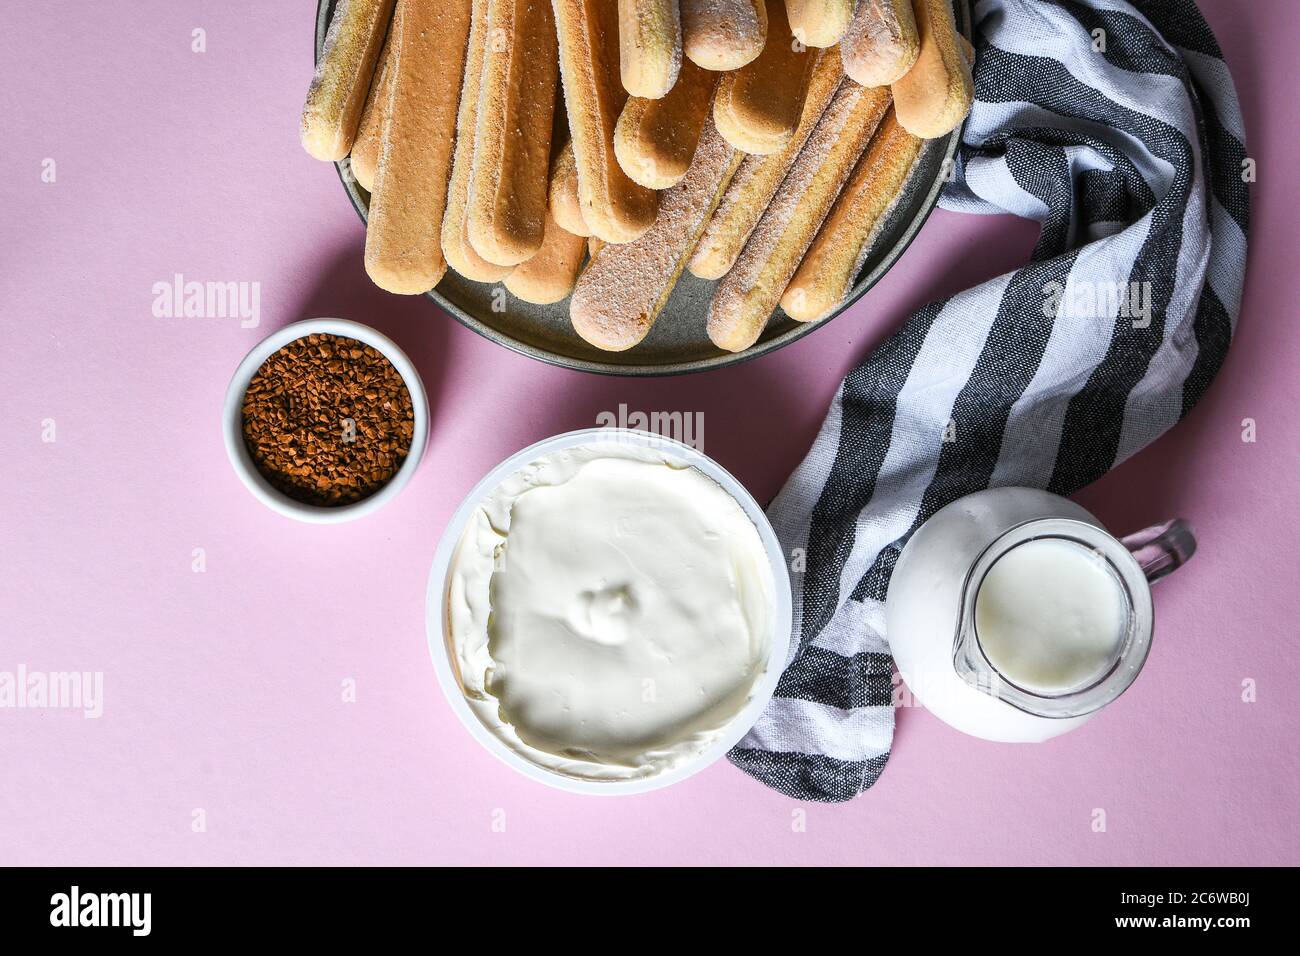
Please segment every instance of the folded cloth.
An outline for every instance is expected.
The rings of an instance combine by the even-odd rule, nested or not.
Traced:
[[[808,456],[770,507],[771,521],[795,563],[793,649],[771,705],[729,758],[743,770],[790,797],[844,802],[874,784],[887,762],[893,735],[892,672],[882,609],[892,569],[909,536],[934,512],[961,496],[990,486],[1034,486],[1069,495],[1143,448],[1180,420],[1203,394],[1225,358],[1240,305],[1246,260],[1251,165],[1245,155],[1243,122],[1231,78],[1211,31],[1191,0],[981,0],[973,5],[976,102],[963,134],[955,182],[944,192],[943,207],[973,213],[1010,212],[1043,224],[1031,264],[921,310],[847,376]]]

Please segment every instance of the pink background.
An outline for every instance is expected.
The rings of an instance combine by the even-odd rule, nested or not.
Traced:
[[[1238,337],[1219,382],[1180,428],[1080,496],[1120,533],[1177,513],[1195,522],[1203,549],[1190,566],[1157,589],[1157,641],[1136,688],[1083,729],[1044,746],[998,746],[963,737],[920,709],[900,710],[893,757],[878,786],[846,806],[807,805],[806,833],[791,828],[796,804],[723,763],[668,791],[621,800],[572,797],[525,780],[479,747],[458,723],[435,684],[424,633],[425,578],[442,525],[478,476],[509,453],[541,437],[592,424],[605,409],[704,411],[706,450],[766,501],[805,453],[840,377],[914,307],[1019,265],[1035,240],[1031,225],[938,212],[887,279],[846,316],[778,354],[728,371],[660,381],[615,380],[549,368],[488,343],[441,314],[428,300],[391,297],[371,288],[361,266],[363,231],[330,167],[310,160],[297,143],[297,118],[311,69],[313,3],[179,2],[18,4],[0,37],[0,113],[6,121],[0,287],[6,334],[0,353],[5,409],[0,452],[11,497],[0,530],[0,669],[103,671],[105,712],[99,721],[61,710],[0,710],[0,864],[467,863],[987,863],[1196,864],[1300,862],[1297,799],[1297,493],[1295,167],[1300,137],[1291,65],[1300,40],[1292,0],[1202,0],[1237,78],[1258,169],[1250,274]],[[355,525],[313,528],[274,515],[246,493],[224,458],[218,413],[230,373],[258,339],[288,322],[320,314],[357,318],[392,334],[416,360],[431,394],[433,435],[422,471],[395,504]],[[155,319],[151,286],[180,272],[189,279],[261,283],[261,327],[243,330],[236,319]],[[191,53],[192,28],[207,30],[207,52]],[[1244,679],[1258,682],[1258,703],[1241,702]],[[1257,422],[1258,442],[1242,443],[1242,419]],[[1093,808],[1106,810],[1107,833],[1091,831]],[[57,161],[57,182],[41,182],[43,159]],[[206,573],[191,571],[193,548],[206,549]],[[344,679],[357,681],[357,702],[341,702]],[[191,832],[193,809],[206,811],[207,832]],[[55,419],[57,441],[41,441],[42,420]],[[494,811],[505,811],[506,832],[492,831]]]

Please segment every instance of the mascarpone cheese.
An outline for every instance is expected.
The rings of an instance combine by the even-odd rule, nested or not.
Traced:
[[[590,780],[622,780],[654,776],[706,750],[751,698],[769,657],[774,587],[771,567],[756,527],[733,497],[712,479],[662,449],[610,442],[585,445],[545,455],[504,480],[473,512],[453,556],[448,578],[448,633],[453,666],[470,706],[487,728],[523,757],[554,772]]]

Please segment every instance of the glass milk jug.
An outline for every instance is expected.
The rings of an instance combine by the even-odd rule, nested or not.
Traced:
[[[1083,507],[1049,492],[1026,488],[996,488],[965,496],[937,512],[914,534],[898,560],[888,591],[886,621],[888,641],[900,673],[912,694],[937,717],[968,734],[995,741],[1030,742],[1046,740],[1079,726],[1130,686],[1148,657],[1153,621],[1149,583],[1184,564],[1196,547],[1190,528],[1180,519],[1117,540]]]

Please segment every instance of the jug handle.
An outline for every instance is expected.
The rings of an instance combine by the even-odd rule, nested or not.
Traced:
[[[1164,523],[1146,528],[1119,539],[1134,557],[1148,582],[1155,582],[1176,570],[1188,561],[1195,552],[1197,546],[1194,533],[1189,523],[1183,519],[1174,519]]]

